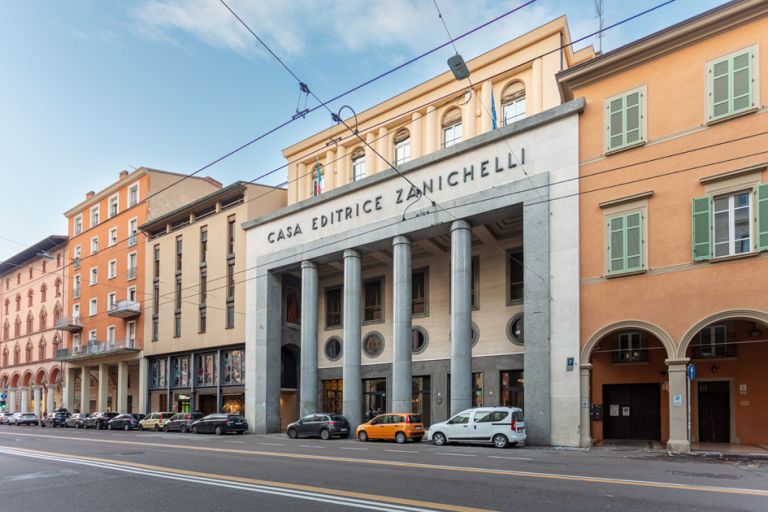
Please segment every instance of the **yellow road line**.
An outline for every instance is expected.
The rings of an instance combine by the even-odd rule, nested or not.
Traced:
[[[78,442],[115,444],[176,449],[181,450],[279,458],[328,462],[341,462],[377,466],[399,467],[411,469],[422,469],[530,478],[640,487],[668,489],[712,493],[746,495],[768,497],[768,490],[684,484],[665,482],[621,479],[525,471],[438,465],[422,463],[366,459],[320,455],[244,450],[173,444],[86,438],[78,438],[66,436],[26,434],[17,434],[9,432],[0,432],[0,435],[36,437],[41,438],[64,439]]]
[[[481,509],[410,499],[334,489],[300,484],[296,484],[213,473],[201,472],[176,468],[94,457],[73,455],[59,452],[51,452],[4,446],[16,452],[21,452],[35,455],[61,457],[82,461],[109,464],[151,471],[157,471],[169,474],[221,480],[231,482],[273,487],[282,489],[316,493],[334,497],[341,497],[375,501],[390,504],[427,508],[457,512],[489,512],[488,509]]]

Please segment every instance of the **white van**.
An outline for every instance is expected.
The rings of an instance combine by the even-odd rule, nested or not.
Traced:
[[[526,435],[522,409],[513,407],[483,407],[462,411],[446,421],[431,425],[427,433],[427,439],[439,446],[452,442],[469,443],[492,443],[498,448],[505,448],[509,445],[513,446],[525,443]]]

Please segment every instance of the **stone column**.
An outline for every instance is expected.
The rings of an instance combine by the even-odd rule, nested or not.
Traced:
[[[344,262],[343,318],[343,413],[350,423],[350,428],[353,432],[361,422],[362,412],[361,352],[361,309],[361,254],[356,250],[348,249],[343,252]]]
[[[46,408],[49,413],[53,411],[56,407],[55,397],[58,386],[54,384],[49,384],[47,391],[47,401]]]
[[[80,408],[81,412],[90,413],[90,380],[91,382],[90,369],[86,366],[81,368],[81,385]]]
[[[365,139],[366,143],[365,148],[366,175],[370,175],[374,174],[378,171],[379,159],[373,150],[375,142],[375,136],[372,132],[366,133]]]
[[[542,71],[543,67],[543,59],[540,57],[534,60],[532,66],[532,81],[530,85],[530,91],[526,91],[530,98],[526,110],[533,114],[543,112],[543,75]]]
[[[452,415],[472,406],[472,380],[471,347],[472,334],[471,319],[471,293],[472,281],[471,228],[469,222],[462,220],[452,222],[451,229],[451,401],[450,414]]]
[[[391,138],[388,134],[388,131],[386,127],[380,127],[378,132],[377,143],[377,150],[383,158],[377,157],[377,167],[378,171],[382,171],[388,168],[388,165],[385,159],[387,159],[394,164],[394,151],[390,143]]]
[[[77,370],[74,368],[68,367],[64,375],[64,386],[62,400],[62,405],[71,412],[74,410],[75,398],[75,383]]]
[[[428,106],[426,111],[425,122],[425,140],[424,155],[429,154],[436,151],[438,148],[438,133],[436,130],[436,125],[437,121],[436,110],[434,106]]]
[[[669,386],[669,438],[667,446],[668,451],[682,452],[686,452],[690,451],[690,441],[688,437],[687,384],[687,364],[690,360],[686,359],[667,359]],[[680,395],[680,399],[676,404],[675,396]]]
[[[98,377],[97,400],[97,407],[98,411],[107,411],[108,401],[108,393],[109,389],[108,385],[109,369],[109,365],[104,364],[100,364],[98,368]]]
[[[116,412],[120,413],[124,413],[128,412],[128,379],[129,369],[127,361],[118,362],[118,375],[116,396],[117,408]]]
[[[480,101],[481,100],[483,107],[481,111],[481,132],[485,133],[493,129],[491,113],[492,99],[492,84],[490,80],[486,80],[482,84]],[[499,117],[497,108],[497,126]]]
[[[301,353],[300,358],[301,362],[300,379],[300,404],[299,415],[302,417],[317,411],[317,361],[318,329],[318,267],[313,261],[303,261],[301,265],[302,274],[301,305]]]
[[[393,241],[393,353],[392,376],[392,410],[399,412],[412,412],[412,407],[412,264],[411,256],[412,248],[411,240],[405,236],[396,236]]]
[[[33,411],[36,416],[40,417],[41,411],[41,404],[42,400],[41,393],[41,387],[37,385],[33,387]]]
[[[475,117],[476,111],[476,101],[474,89],[470,89],[469,97],[462,109],[462,140],[468,140],[476,135],[476,121]]]
[[[411,125],[411,158],[414,159],[423,156],[422,142],[423,136],[422,131],[421,112],[414,112],[411,117],[412,120]]]
[[[9,388],[8,395],[9,393],[8,412],[14,413],[17,412],[16,388]]]
[[[592,443],[591,436],[591,420],[590,415],[591,393],[591,374],[592,364],[585,364],[580,366],[580,397],[581,401],[580,408],[580,446],[584,448],[590,447]]]
[[[139,358],[139,383],[138,412],[142,414],[149,414],[148,405],[149,399],[148,382],[148,360],[144,357]],[[190,379],[194,378],[195,373],[191,373]]]
[[[29,412],[28,410],[29,398],[29,389],[28,387],[25,387],[21,388],[21,401],[20,412],[24,413]]]

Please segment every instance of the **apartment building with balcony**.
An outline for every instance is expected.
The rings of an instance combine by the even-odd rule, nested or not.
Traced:
[[[139,362],[144,339],[146,292],[143,272],[146,240],[138,228],[150,218],[162,215],[189,201],[218,189],[221,185],[210,178],[187,177],[183,175],[142,167],[132,172],[122,171],[116,181],[97,193],[88,192],[84,201],[66,211],[70,242],[68,246],[69,275],[67,284],[69,308],[59,328],[70,333],[69,343],[57,352],[57,360],[67,364],[65,402],[71,410],[132,412],[139,410]]]
[[[245,409],[245,310],[246,242],[241,224],[248,219],[257,218],[285,206],[287,190],[239,181],[148,221],[139,227],[146,236],[144,266],[141,271],[148,295],[145,310],[143,357],[147,360],[142,366],[141,382],[148,383],[142,392],[147,404],[140,412],[159,410],[243,413]]]
[[[42,411],[51,410],[62,405],[62,388],[61,365],[55,358],[56,351],[66,345],[68,334],[58,328],[65,315],[68,302],[65,287],[68,270],[66,262],[67,250],[67,237],[51,235],[0,263],[0,361],[0,392],[5,393],[6,412],[33,412],[39,415]]]
[[[562,104],[554,75],[594,56],[591,46],[573,53],[566,18],[559,18],[467,62],[472,81],[457,81],[449,71],[353,116],[337,124],[283,150],[288,163],[288,207],[246,223],[248,247],[246,386],[246,417],[257,433],[278,431],[298,416],[320,410],[343,413],[355,427],[369,409],[419,413],[428,425],[475,405],[524,405],[529,438],[532,443],[578,445],[578,374],[569,362],[578,357],[578,198],[549,201],[550,197],[577,191],[579,99]]]
[[[558,79],[564,99],[584,97],[587,103],[579,125],[581,352],[581,445],[612,439],[631,439],[664,442],[670,449],[686,451],[692,446],[710,450],[722,443],[768,444],[765,370],[768,359],[768,300],[763,287],[768,269],[768,148],[768,2],[748,0],[728,3],[560,73]],[[691,367],[693,379],[685,377]]]

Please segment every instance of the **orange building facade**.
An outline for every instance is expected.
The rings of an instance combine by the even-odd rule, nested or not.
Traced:
[[[0,337],[0,393],[4,394],[5,398],[0,397],[0,403],[5,402],[5,412],[33,412],[39,416],[41,412],[50,411],[62,404],[61,366],[55,359],[56,350],[63,346],[66,340],[66,333],[56,330],[55,325],[63,315],[66,307],[64,284],[67,270],[65,262],[67,243],[67,236],[49,236],[18,254],[0,263],[0,325],[2,329]]]
[[[220,184],[213,179],[190,177],[141,167],[133,172],[121,171],[119,180],[97,193],[89,192],[85,200],[66,212],[70,239],[68,260],[70,265],[68,289],[70,308],[57,326],[71,333],[70,343],[56,355],[58,360],[67,363],[65,403],[70,410],[91,412],[100,411],[137,412],[140,408],[141,390],[145,388],[145,372],[141,372],[144,325],[144,306],[149,303],[144,278],[145,238],[138,228],[153,216],[159,216],[188,202],[220,188]]]
[[[731,2],[558,74],[563,100],[584,97],[587,105],[580,118],[579,157],[580,161],[581,443],[585,446],[605,439],[644,439],[666,443],[669,449],[684,451],[711,443],[768,444],[768,384],[762,374],[768,357],[768,297],[763,290],[768,268],[768,100],[768,4],[763,1]],[[696,371],[692,380],[686,376],[690,366]]]

